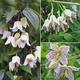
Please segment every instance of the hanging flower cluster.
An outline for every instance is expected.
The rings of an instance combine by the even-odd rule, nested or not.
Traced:
[[[24,61],[23,65],[25,66],[29,66],[31,68],[37,67],[36,63],[38,62],[36,61],[41,62],[40,61],[41,47],[39,46],[37,46],[35,51],[34,54],[31,53],[27,55]],[[22,66],[22,64],[20,64],[20,57],[16,55],[17,56],[13,56],[12,59],[12,60],[13,61],[9,62],[9,70],[12,71],[13,71],[20,66]],[[38,60],[39,58],[39,61]]]
[[[73,22],[73,18],[76,18],[76,13],[73,11],[70,10],[70,9],[66,9],[62,12],[62,14],[57,17],[53,14],[53,12],[49,14],[48,18],[44,21],[44,24],[43,24],[42,31],[44,29],[45,31],[49,31],[50,29],[52,29],[57,32],[56,33],[60,32],[61,30],[64,31],[64,32],[68,30],[69,27],[69,25],[68,25],[68,21],[70,21]],[[53,10],[52,10],[53,11]],[[46,30],[45,29],[46,29]]]
[[[29,40],[29,36],[28,32],[25,31],[26,28],[28,28],[26,27],[30,25],[28,23],[26,17],[22,17],[21,20],[22,21],[15,21],[13,27],[9,29],[12,31],[4,31],[3,34],[2,39],[7,39],[7,42],[6,40],[5,45],[11,44],[13,47],[17,47],[18,46],[20,48],[24,48],[26,44],[29,46],[30,46]]]
[[[60,47],[56,44],[55,43],[51,43],[50,46],[51,51],[46,55],[46,56],[48,60],[48,62],[46,64],[46,68],[48,68],[55,71],[54,72],[54,73],[57,78],[63,77],[65,74],[66,78],[68,78],[70,80],[74,80],[74,76],[73,71],[79,71],[80,69],[80,68],[77,68],[73,66],[68,66],[68,53],[70,49],[70,47],[65,45],[60,46]]]

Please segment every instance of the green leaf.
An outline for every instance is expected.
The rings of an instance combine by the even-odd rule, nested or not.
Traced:
[[[12,80],[14,80],[14,78],[13,74],[9,71],[5,73],[7,74],[6,75]]]
[[[26,66],[21,66],[21,69],[30,74],[32,74],[31,69],[30,67]]]
[[[64,39],[68,41],[72,41],[73,40],[73,36],[71,34],[67,33],[64,34]]]
[[[3,80],[4,74],[4,70],[0,70],[0,80]]]
[[[27,18],[36,30],[39,28],[39,17],[38,16],[33,9],[29,8],[25,8],[23,11],[23,13]]]

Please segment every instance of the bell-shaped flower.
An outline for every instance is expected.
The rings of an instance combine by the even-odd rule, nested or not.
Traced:
[[[22,17],[21,20],[22,25],[25,29],[28,25],[29,26],[28,22],[26,18],[27,17]]]
[[[50,26],[49,28],[50,24],[50,20],[48,19],[46,19],[43,25],[42,29],[46,29],[46,31],[50,31],[49,30]]]
[[[22,21],[18,21],[14,22],[13,28],[11,28],[13,32],[15,32],[19,30],[22,32],[24,32],[22,23],[20,22]]]
[[[68,9],[65,9],[63,13],[61,14],[64,14],[66,16],[66,20],[69,18],[70,21],[73,22],[72,18],[76,18],[77,17],[75,12]]]
[[[41,46],[36,46],[36,51],[34,53],[36,61],[37,59],[40,63],[41,59]]]
[[[12,61],[10,62],[9,63],[9,69],[10,71],[14,71],[15,67],[15,65]]]
[[[24,48],[26,44],[29,46],[30,46],[29,40],[29,36],[27,32],[26,32],[22,33],[22,34],[19,39],[16,40],[16,44],[17,44],[19,48]]]
[[[32,68],[35,66],[36,66],[36,62],[35,58],[33,54],[28,54],[25,59],[24,64],[25,65],[27,65]]]
[[[68,9],[65,9],[64,12],[65,15],[71,18],[76,18],[76,13],[75,12]]]
[[[13,47],[14,47],[18,46],[16,44],[15,38],[13,36],[9,36],[7,39],[7,42],[6,40],[5,45],[7,45],[11,43]]]
[[[79,71],[80,69],[80,68],[79,68],[72,66],[63,65],[59,65],[55,70],[54,68],[55,75],[58,79],[59,78],[64,76],[70,80],[75,80],[74,77],[73,71]]]
[[[9,70],[12,71],[13,71],[17,68],[15,67],[19,67],[21,65],[20,62],[20,57],[16,55],[17,56],[13,56],[12,59],[12,60],[13,61],[9,62]]]
[[[8,31],[4,31],[3,34],[2,39],[5,39],[9,37],[10,35],[11,37],[11,33]]]
[[[48,61],[50,61],[55,60],[55,59],[60,61],[60,63],[65,64],[69,63],[68,62],[67,57],[67,55],[69,51],[69,46],[63,45],[59,47],[59,46],[56,45],[58,44],[52,43],[50,44],[50,48],[53,50],[49,52],[46,57],[47,57]]]
[[[16,55],[17,56],[13,56],[12,58],[12,62],[15,64],[19,64],[20,66],[20,57]]]
[[[59,23],[59,25],[57,25],[58,29],[57,27],[57,32],[60,32],[58,31],[63,30],[65,32],[67,29],[68,31],[69,26],[67,22],[66,21],[63,16],[59,16],[57,19]]]

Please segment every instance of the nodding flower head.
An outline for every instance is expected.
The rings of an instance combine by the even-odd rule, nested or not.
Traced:
[[[64,76],[70,80],[74,80],[74,76],[73,71],[79,71],[80,69],[80,68],[79,68],[72,66],[62,65],[58,64],[60,65],[54,69],[55,75],[57,78],[63,77]]]
[[[32,68],[35,66],[36,66],[36,62],[35,58],[33,54],[28,54],[25,59],[24,64],[25,65],[27,65]]]
[[[41,46],[36,46],[36,51],[34,53],[36,60],[38,60],[40,63],[41,59],[41,55],[40,57],[41,53]]]
[[[20,62],[20,57],[18,56],[14,56],[13,55],[12,60],[13,61],[9,62],[9,69],[10,71],[14,71],[16,68],[17,67],[21,65]]]
[[[48,53],[46,57],[47,57],[48,61],[52,61],[56,59],[60,61],[60,63],[65,64],[69,63],[68,62],[67,57],[67,55],[69,51],[69,46],[63,45],[59,47],[57,44],[53,43],[52,44],[51,42],[50,47],[52,50]]]

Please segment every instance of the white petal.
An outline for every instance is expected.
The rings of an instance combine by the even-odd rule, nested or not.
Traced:
[[[22,65],[27,65],[28,63],[27,59],[25,58],[24,64]]]
[[[13,36],[11,39],[11,43],[13,47],[17,47],[15,40],[15,38]]]
[[[15,63],[21,64],[20,63],[20,57],[18,56],[13,56],[12,58],[12,62]]]
[[[9,38],[8,36],[7,42],[6,40],[5,45],[10,44],[11,40],[11,36]]]
[[[54,68],[55,75],[58,79],[59,78],[63,76],[64,74],[64,69],[62,69],[60,63],[57,68],[56,66],[55,70]]]
[[[34,62],[29,62],[29,65],[32,69],[34,66]]]
[[[11,34],[9,31],[4,31],[3,34],[2,39],[8,38]]]
[[[55,43],[51,43],[50,45],[50,49],[54,50],[55,51],[59,50],[58,49],[58,45]]]
[[[25,42],[21,42],[20,44],[17,45],[21,48],[24,48],[25,46]]]
[[[54,51],[50,51],[46,56],[46,59],[47,57],[48,61],[51,61],[56,58],[55,55],[56,53]]]
[[[29,36],[27,32],[21,35],[21,40],[25,41],[29,47],[30,45],[29,40]]]
[[[15,69],[15,64],[13,62],[9,62],[9,70],[12,71]]]
[[[25,29],[28,25],[29,26],[28,22],[26,18],[27,17],[22,17],[21,20],[22,25]]]
[[[63,45],[60,47],[61,53],[66,54],[68,54],[70,47],[65,45]]]
[[[64,64],[68,64],[68,60],[66,55],[61,55],[60,60],[61,63]]]
[[[70,70],[69,72],[69,69],[65,75],[69,80],[74,80],[74,75],[72,71]]]
[[[18,29],[23,32],[23,30],[22,23],[20,21],[16,21],[15,23],[14,21],[14,25],[12,29],[13,31],[17,31]]]

